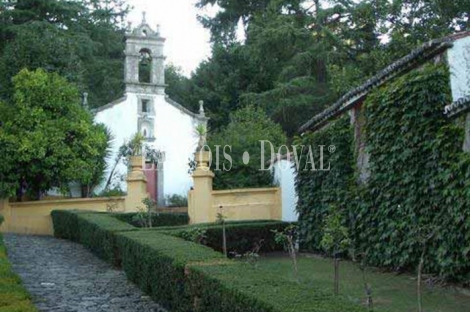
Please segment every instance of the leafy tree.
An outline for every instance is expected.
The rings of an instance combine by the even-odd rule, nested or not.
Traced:
[[[215,5],[219,6],[221,9],[214,17],[200,16],[199,19],[203,26],[211,30],[212,41],[221,44],[233,43],[236,37],[236,30],[240,20],[246,25],[250,21],[254,14],[254,13],[263,11],[272,0],[248,1],[213,0],[199,0],[196,5],[197,7],[202,8]]]
[[[198,111],[198,102],[202,99],[197,100],[191,93],[191,85],[189,79],[183,73],[181,67],[176,66],[172,64],[168,64],[165,69],[165,81],[168,86],[165,91],[168,96],[177,102],[193,111]]]
[[[382,2],[367,0],[357,3],[349,0],[327,1],[294,1],[272,0],[253,3],[247,2],[234,3],[222,0],[216,1],[199,1],[198,7],[216,4],[224,9],[214,17],[202,19],[203,25],[211,29],[214,46],[212,58],[202,64],[190,80],[194,90],[201,89],[199,97],[203,99],[216,117],[210,121],[213,129],[228,122],[229,113],[242,106],[253,105],[262,107],[275,122],[279,123],[290,138],[295,134],[298,128],[310,117],[322,110],[337,97],[375,72],[378,64],[384,63],[382,53],[371,53],[380,46],[379,29],[384,20],[386,8]],[[245,27],[246,39],[243,43],[235,42],[234,33],[240,19]]]
[[[213,157],[212,168],[215,172],[214,187],[218,189],[224,189],[271,186],[273,181],[272,174],[268,171],[262,171],[261,145],[260,140],[270,141],[277,153],[278,147],[286,142],[286,138],[280,126],[271,121],[262,109],[251,106],[247,106],[231,114],[231,121],[226,128],[211,134],[208,139],[208,143],[212,150]],[[265,161],[271,160],[271,152],[269,144],[265,145]],[[224,146],[230,146],[225,152],[231,156],[232,160],[232,165],[226,160],[224,160]],[[249,153],[250,160],[248,165],[243,164],[243,155],[245,151]],[[220,160],[218,168],[215,162],[216,158],[216,145],[220,145],[219,152]],[[264,168],[268,168],[267,164]]]
[[[89,92],[89,103],[91,107],[101,106],[119,97],[123,91],[124,28],[123,20],[129,10],[123,0],[97,0],[75,1],[49,0],[19,0],[16,5],[7,10],[0,11],[0,88],[0,98],[10,98],[13,92],[11,78],[24,68],[32,70],[43,68],[50,72],[57,72],[78,86],[80,92]]]
[[[46,191],[58,186],[64,192],[68,190],[70,182],[78,182],[85,187],[85,195],[91,195],[91,190],[99,181],[104,170],[104,161],[107,151],[109,137],[102,125],[94,125],[92,115],[81,107],[78,89],[70,84],[63,78],[56,74],[50,74],[40,69],[33,72],[25,69],[13,78],[14,92],[11,101],[0,103],[0,151],[4,158],[0,166],[0,197],[8,197],[22,194],[22,189],[26,190],[29,196],[37,199]]]
[[[341,211],[339,211],[337,207],[333,206],[330,209],[329,214],[326,218],[323,230],[324,233],[321,241],[321,245],[323,249],[334,257],[334,291],[335,295],[339,295],[339,260],[338,255],[346,251],[349,247],[351,242],[350,239],[348,229],[347,227],[343,225],[343,220]]]

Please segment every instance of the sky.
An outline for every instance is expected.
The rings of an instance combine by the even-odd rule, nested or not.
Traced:
[[[197,0],[127,0],[128,4],[134,7],[128,17],[134,28],[142,22],[142,12],[146,11],[146,20],[151,27],[155,29],[157,24],[160,24],[161,33],[166,39],[165,48],[166,62],[181,67],[185,75],[189,76],[191,72],[195,70],[200,62],[206,59],[210,56],[211,49],[209,41],[210,39],[210,34],[208,30],[204,29],[197,19],[198,14],[202,15],[207,14],[212,15],[215,9],[208,11],[201,11],[194,6]]]

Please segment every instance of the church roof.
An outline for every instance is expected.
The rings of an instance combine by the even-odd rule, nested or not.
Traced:
[[[117,105],[121,103],[126,101],[127,100],[127,96],[126,95],[118,99],[107,104],[92,110],[93,113],[96,113],[104,111]]]
[[[205,115],[197,114],[195,113],[184,107],[184,106],[173,100],[167,96],[166,95],[165,99],[167,103],[173,106],[178,109],[182,112],[191,116],[192,117],[197,119],[206,121],[210,119],[204,116]]]
[[[470,36],[470,32],[467,31],[439,39],[433,40],[426,43],[409,54],[385,68],[374,76],[358,87],[353,89],[344,95],[332,105],[320,113],[316,115],[303,125],[297,130],[301,133],[308,131],[314,131],[319,129],[326,125],[331,120],[354,107],[363,101],[370,91],[383,85],[391,80],[404,74],[423,64],[452,47],[455,40]]]
[[[160,27],[161,26],[157,25],[156,30],[153,30],[151,26],[147,23],[146,18],[146,12],[143,12],[143,17],[141,22],[137,27],[133,29],[128,33],[126,35],[127,38],[140,38],[144,37],[150,40],[154,40],[165,41],[165,39],[161,36],[160,31]],[[130,24],[128,28],[131,28]]]
[[[184,107],[184,106],[173,100],[166,95],[165,96],[165,102],[171,105],[179,110],[183,113],[184,113],[192,117],[202,121],[206,121],[210,119],[204,115],[199,114],[195,113]],[[116,100],[98,108],[91,110],[95,114],[101,112],[102,112],[115,106],[126,101],[127,99],[127,95],[124,96]]]

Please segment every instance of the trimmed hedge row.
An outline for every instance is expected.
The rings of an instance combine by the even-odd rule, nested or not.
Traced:
[[[254,267],[249,264],[224,258],[222,254],[207,247],[172,236],[166,235],[170,230],[139,230],[108,215],[98,214],[76,214],[72,217],[77,218],[76,224],[79,228],[79,241],[84,243],[99,256],[105,258],[109,257],[121,259],[121,264],[128,278],[135,283],[155,300],[170,310],[176,312],[292,312],[296,311],[315,312],[366,311],[362,307],[338,297],[333,297],[321,290],[297,283],[277,275],[273,272]],[[269,223],[232,224],[227,226],[240,227],[249,232],[261,226],[273,226],[279,223],[267,222]],[[55,212],[55,225],[62,217],[74,214]],[[207,229],[219,230],[220,226],[208,226]],[[182,231],[181,226],[173,230]],[[101,244],[107,247],[96,247]]]
[[[122,265],[129,279],[135,283],[145,292],[151,295],[153,299],[172,311],[213,312],[285,312],[310,311],[315,312],[366,311],[362,307],[314,288],[280,277],[274,272],[260,269],[246,263],[225,259],[221,254],[206,247],[155,231],[118,232],[116,241],[122,256]]]
[[[6,248],[3,242],[3,238],[0,233],[0,311],[9,312],[37,312],[37,310],[31,302],[29,294],[23,286],[20,278],[12,271],[10,262],[8,261]]]
[[[189,217],[187,213],[158,213],[152,217],[152,223],[153,227],[172,226],[188,225],[189,221]],[[138,213],[118,213],[113,215],[120,220],[128,223],[136,227],[141,227],[138,217]]]
[[[294,280],[281,277],[276,272],[258,268],[247,263],[236,262],[231,264],[210,265],[194,264],[189,266],[187,276],[193,298],[197,298],[194,311],[215,312],[259,312],[263,311],[280,312],[363,312],[367,310],[360,305],[340,297],[336,297],[331,293],[311,285],[301,284]]]
[[[257,245],[261,246],[259,250],[261,252],[283,251],[283,247],[275,242],[273,231],[282,231],[290,224],[285,222],[261,221],[245,223],[236,222],[226,224],[226,233],[227,249],[228,253],[244,254],[255,249]],[[184,227],[176,229],[167,229],[163,230],[164,233],[186,239],[189,233],[195,229],[200,229],[205,231],[204,245],[208,246],[217,251],[222,252],[223,240],[223,229],[222,225],[207,225]]]
[[[135,283],[145,292],[151,295],[152,299],[160,303],[173,312],[180,311],[191,311],[192,299],[187,287],[187,280],[185,276],[185,266],[190,263],[199,262],[209,263],[212,262],[223,262],[230,261],[223,257],[223,255],[206,247],[174,237],[164,235],[155,231],[139,231],[137,232],[121,233],[117,235],[117,244],[122,256],[122,266],[125,271],[128,278]]]
[[[53,211],[51,214],[54,227],[54,235],[59,238],[68,239],[80,243],[89,249],[102,259],[116,266],[120,266],[120,257],[119,252],[116,248],[115,237],[115,232],[126,231],[136,231],[138,229],[128,223],[120,221],[109,214],[103,213],[84,212],[74,211]]]

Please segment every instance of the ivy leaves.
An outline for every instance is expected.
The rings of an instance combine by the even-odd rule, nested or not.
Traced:
[[[299,199],[298,210],[300,214],[301,231],[305,247],[318,250],[321,246],[322,224],[331,218],[327,205],[336,204],[342,211],[342,226],[347,226],[354,247],[363,251],[371,265],[408,269],[418,264],[423,244],[427,244],[424,270],[452,279],[463,279],[470,268],[467,260],[470,253],[470,210],[470,155],[462,151],[464,132],[461,122],[450,123],[443,114],[444,107],[450,100],[448,67],[441,65],[427,65],[398,79],[368,96],[364,106],[366,120],[364,132],[367,152],[370,157],[370,177],[367,184],[359,186],[354,182],[355,171],[354,167],[353,130],[347,117],[337,121],[321,131],[301,137],[302,143],[320,145],[335,143],[338,147],[332,160],[332,171],[328,173],[300,172],[296,182]],[[424,241],[425,233],[433,233],[432,238]]]

